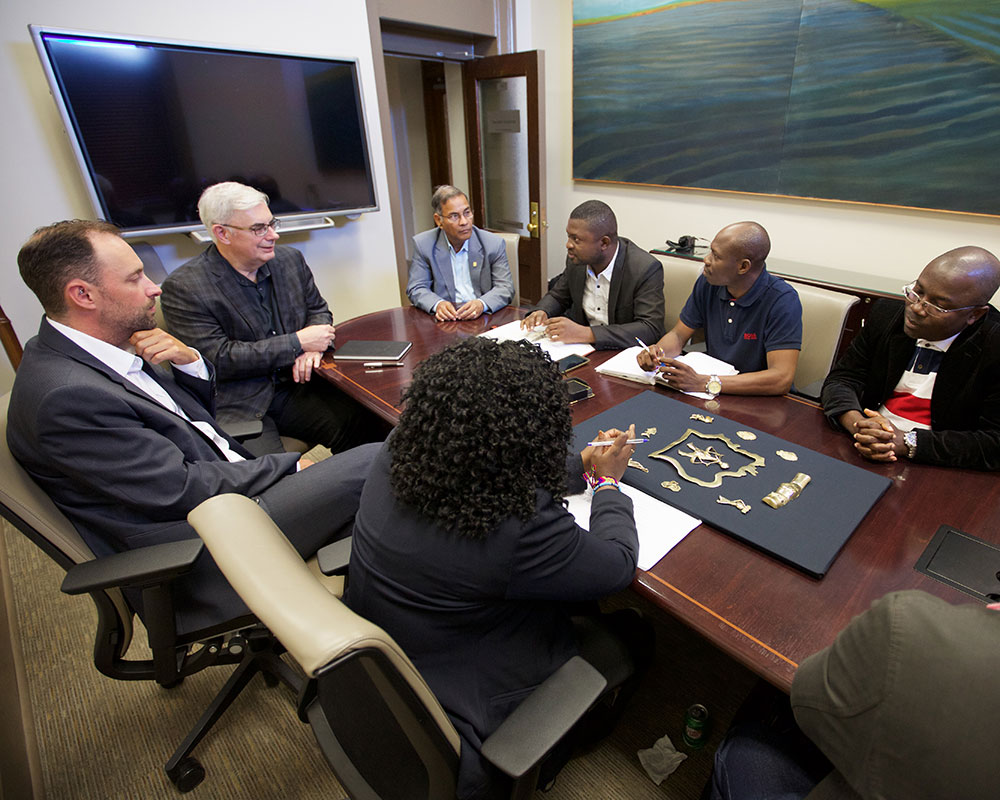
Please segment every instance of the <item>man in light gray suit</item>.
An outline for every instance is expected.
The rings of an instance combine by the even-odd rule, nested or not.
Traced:
[[[76,220],[40,228],[22,248],[17,259],[22,277],[46,310],[38,335],[27,343],[10,397],[7,437],[12,454],[70,520],[97,556],[196,536],[185,515],[205,499],[229,491],[252,497],[267,511],[302,555],[308,557],[322,545],[350,531],[366,475],[378,446],[358,447],[313,465],[291,452],[254,457],[217,427],[213,418],[214,374],[197,351],[155,326],[155,299],[161,290],[144,275],[141,261],[110,223]],[[199,630],[248,612],[206,552],[198,559],[192,572],[175,584],[175,608],[180,632]]]
[[[409,270],[407,295],[413,305],[435,316],[438,321],[475,319],[483,314],[497,311],[510,303],[513,297],[513,283],[503,238],[473,225],[473,213],[466,195],[454,186],[444,185],[436,188],[432,198],[436,227],[413,237],[414,253]]]
[[[316,286],[310,269],[299,250],[277,244],[279,221],[272,216],[266,195],[251,187],[231,181],[208,186],[199,199],[199,215],[214,240],[204,252],[173,272],[164,282],[161,303],[169,332],[199,350],[216,368],[218,377],[218,420],[227,427],[260,421],[263,432],[243,442],[253,454],[283,452],[280,434],[323,445],[335,452],[385,437],[375,419],[325,379],[309,380],[336,336],[331,312]]]

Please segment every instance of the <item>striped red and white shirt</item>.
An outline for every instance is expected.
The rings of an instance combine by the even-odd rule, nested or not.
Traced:
[[[958,334],[947,339],[933,342],[922,339],[917,340],[914,352],[893,393],[879,409],[879,413],[892,425],[899,430],[906,431],[917,429],[931,430],[931,400],[938,370],[944,355]]]

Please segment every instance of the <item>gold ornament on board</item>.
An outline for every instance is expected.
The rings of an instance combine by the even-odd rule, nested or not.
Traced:
[[[762,499],[764,503],[776,509],[785,506],[792,500],[798,497],[811,480],[809,475],[802,473],[798,473],[788,482],[784,482],[774,491],[769,493]]]
[[[688,428],[681,437],[660,450],[649,455],[650,458],[666,461],[673,465],[682,479],[707,488],[719,486],[724,477],[742,477],[746,475],[757,475],[757,469],[765,466],[765,458],[750,452],[721,433],[705,433]],[[699,439],[703,441],[712,440],[724,443],[729,450],[751,460],[737,469],[730,469],[730,465],[723,459],[723,455],[713,446],[703,447],[695,443]],[[692,465],[705,466],[718,466],[721,470],[709,481],[692,476],[683,467],[678,457],[689,459]],[[689,447],[688,451],[679,450],[674,456],[669,453],[672,449],[682,445]]]
[[[716,502],[719,504],[724,504],[733,506],[738,509],[741,513],[746,514],[751,510],[751,506],[741,499],[731,500],[727,499],[720,494]]]

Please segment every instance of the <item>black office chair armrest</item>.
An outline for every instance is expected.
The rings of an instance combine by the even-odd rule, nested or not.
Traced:
[[[261,420],[257,419],[252,420],[235,421],[224,423],[219,423],[219,425],[225,433],[240,442],[246,439],[253,438],[260,435],[263,429],[263,424]]]
[[[488,761],[510,777],[517,779],[537,765],[560,740],[582,717],[600,696],[607,684],[605,677],[581,656],[574,656],[527,696],[483,744],[480,752]]]
[[[352,550],[352,536],[342,539],[322,547],[317,553],[317,560],[320,571],[325,575],[338,575],[343,576],[347,574]]]
[[[80,563],[68,570],[61,587],[64,593],[74,595],[115,587],[140,587],[165,582],[189,571],[204,547],[204,543],[199,539],[195,538],[134,549]]]

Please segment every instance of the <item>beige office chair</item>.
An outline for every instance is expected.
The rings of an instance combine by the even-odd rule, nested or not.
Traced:
[[[510,305],[516,307],[520,306],[519,277],[519,271],[518,250],[520,238],[519,234],[500,232],[494,232],[501,237],[505,243],[507,257],[513,280],[514,292]]]
[[[7,445],[6,435],[9,394],[0,398],[0,514],[68,572],[60,589],[69,594],[89,593],[97,609],[97,628],[93,653],[94,664],[101,673],[118,680],[154,680],[166,689],[177,685],[187,676],[212,665],[237,665],[235,671],[164,767],[170,780],[183,792],[191,789],[204,779],[205,769],[189,754],[254,675],[260,671],[271,686],[282,680],[298,692],[302,679],[279,658],[280,646],[253,616],[247,615],[208,629],[181,636],[176,633],[170,581],[190,570],[204,546],[198,538],[131,550],[98,559],[60,510],[14,459]],[[136,614],[123,592],[125,587],[142,591],[143,617],[152,653],[151,659],[128,658]]]
[[[377,800],[454,798],[460,745],[459,736],[425,681],[398,645],[383,630],[355,614],[314,580],[301,558],[267,514],[246,497],[229,494],[208,499],[187,515],[234,589],[285,646],[311,679],[301,698],[299,714],[311,726],[325,757],[351,798]],[[576,656],[536,689],[484,744],[482,754],[512,780],[511,797],[529,797],[534,789],[540,762],[598,698],[606,685],[604,677],[583,659]],[[229,534],[235,526],[242,532],[238,542]]]
[[[823,381],[831,369],[840,343],[848,313],[860,300],[857,296],[816,287],[789,279],[788,283],[797,291],[802,305],[802,346],[794,378],[794,392],[814,399],[819,397]]]
[[[664,329],[669,332],[679,320],[679,315],[692,291],[695,282],[702,272],[703,262],[694,260],[653,254],[663,264],[664,282]],[[696,331],[691,340],[691,345],[700,345],[704,340],[703,331]],[[704,350],[703,345],[692,349]]]

